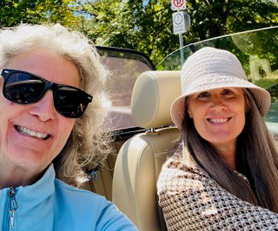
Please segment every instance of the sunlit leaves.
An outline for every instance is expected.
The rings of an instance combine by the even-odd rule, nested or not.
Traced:
[[[48,22],[59,23],[67,27],[84,32],[95,44],[100,45],[131,48],[141,51],[150,56],[156,64],[162,60],[165,56],[179,47],[178,36],[173,34],[171,0],[57,0],[6,0],[0,2],[0,27],[7,26],[14,26],[21,22],[28,23],[35,23]],[[191,16],[191,28],[183,35],[184,45],[194,42],[214,37],[231,33],[270,26],[278,24],[278,5],[271,1],[253,0],[187,0],[187,7],[186,12]]]
[[[6,0],[0,2],[0,27],[14,26],[20,23],[31,23],[31,24],[47,22],[55,23],[59,23],[69,27],[76,23],[78,18],[74,14],[70,6],[75,2],[71,0],[18,0]]]
[[[82,28],[94,42],[104,45],[131,48],[142,51],[151,57],[154,62],[157,63],[170,52],[178,48],[179,44],[177,35],[173,35],[171,0],[151,0],[147,1],[129,0],[98,0],[96,1],[91,1],[87,4],[83,4],[83,10],[92,15],[92,18],[87,20],[86,25]],[[183,35],[185,44],[230,33],[263,27],[277,24],[277,6],[270,2],[266,2],[258,0],[208,0],[204,1],[192,0],[187,0],[187,12],[191,17],[192,27]]]

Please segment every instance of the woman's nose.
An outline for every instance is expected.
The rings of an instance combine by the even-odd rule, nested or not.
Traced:
[[[216,109],[222,109],[226,108],[225,100],[220,96],[212,96],[211,99],[211,108]]]
[[[32,106],[29,112],[33,115],[39,117],[40,120],[43,121],[47,121],[55,118],[55,117],[57,113],[55,109],[53,95],[52,91],[48,90],[42,98]]]

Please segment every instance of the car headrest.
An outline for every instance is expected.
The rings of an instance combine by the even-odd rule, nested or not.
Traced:
[[[146,71],[140,75],[136,81],[132,94],[131,101],[131,112],[132,118],[135,124],[140,127],[147,128],[156,128],[173,124],[170,114],[170,109],[171,105],[175,98],[181,95],[180,78],[180,71]]]

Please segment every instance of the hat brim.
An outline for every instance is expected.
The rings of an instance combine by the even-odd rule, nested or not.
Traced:
[[[225,76],[217,77],[217,81],[212,81],[215,79],[210,75],[204,77],[204,81],[200,84],[196,85],[192,84],[191,85],[192,90],[188,88],[186,92],[174,100],[171,106],[170,112],[172,120],[177,127],[181,130],[182,128],[182,124],[184,117],[184,111],[186,110],[186,106],[185,101],[186,97],[196,93],[199,93],[205,91],[217,89],[222,88],[244,88],[249,89],[254,97],[256,104],[261,115],[264,116],[268,111],[270,106],[270,102],[271,98],[269,93],[265,89],[261,88],[250,82],[233,76]]]

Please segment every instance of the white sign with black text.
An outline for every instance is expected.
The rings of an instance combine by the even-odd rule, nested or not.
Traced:
[[[174,35],[175,34],[181,34],[187,31],[187,30],[190,26],[190,16],[186,13],[184,11],[180,11],[172,14],[173,26]]]

